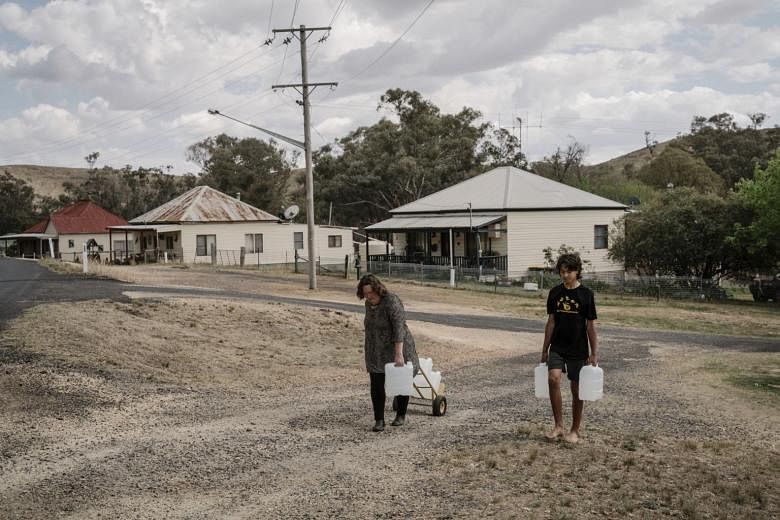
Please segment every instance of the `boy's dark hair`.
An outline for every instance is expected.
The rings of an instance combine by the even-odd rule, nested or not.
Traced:
[[[557,261],[556,266],[556,272],[559,273],[563,267],[568,271],[576,271],[578,280],[582,278],[582,261],[579,254],[574,254],[568,253],[560,256]]]
[[[383,297],[387,294],[387,290],[385,286],[375,275],[371,274],[367,274],[362,277],[359,282],[357,286],[356,294],[359,299],[363,299],[363,286],[370,285],[374,293],[375,293],[381,297]]]

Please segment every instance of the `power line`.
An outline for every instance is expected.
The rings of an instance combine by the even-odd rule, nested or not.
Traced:
[[[341,13],[346,3],[346,0],[341,0],[337,6],[327,26],[332,27],[335,21]],[[310,63],[313,63],[313,59],[317,52],[324,42],[331,35],[329,30],[324,36],[317,41],[317,45],[310,54],[309,59]]]
[[[254,95],[250,97],[227,106],[223,109],[228,110],[233,109],[247,104],[247,103],[261,99],[273,93],[270,89],[259,96]],[[143,140],[143,142],[158,138],[169,133],[177,128],[189,126],[195,123],[195,122],[180,124],[161,132],[159,132],[149,138]],[[269,108],[256,113],[258,115],[272,110],[281,106],[286,107],[287,103],[280,103]],[[264,70],[274,66],[279,62],[277,61],[258,71],[246,77],[248,77],[259,74]],[[109,160],[115,160],[120,157],[126,156],[129,152],[114,156],[109,156],[105,163]],[[216,90],[206,94],[195,100],[193,102],[204,97],[220,90],[221,89],[216,89]],[[148,155],[148,153],[142,153],[135,156],[138,157]],[[158,117],[165,114],[159,114]],[[239,78],[239,80],[247,78]]]
[[[95,124],[83,130],[77,135],[67,137],[48,143],[35,152],[51,152],[65,149],[80,145],[104,134],[95,137],[97,131],[105,132],[107,130],[115,128],[127,122],[151,113],[155,105],[162,105],[162,101],[170,102],[182,98],[231,73],[236,71],[252,62],[253,59],[247,60],[235,67],[181,93],[185,89],[227,67],[236,63],[256,51],[263,46],[259,46],[221,66],[145,104],[133,111],[121,114]],[[20,152],[9,156],[9,158],[31,155],[31,152]],[[94,137],[84,140],[85,133]],[[137,123],[133,122],[132,127]],[[141,110],[140,115],[137,110]]]
[[[138,146],[151,141],[157,141],[162,137],[194,125],[200,121],[192,121],[184,123],[180,123],[165,130],[157,133],[151,136],[127,145],[128,150],[120,154],[104,158],[104,162],[114,161],[133,153],[144,150],[144,146]],[[271,94],[271,91],[267,91],[259,96],[253,96],[240,102],[229,105],[224,109],[228,110],[235,109],[254,101],[258,101]],[[283,105],[281,103],[264,110],[263,112],[269,111]]]
[[[133,113],[123,119],[116,118],[116,122],[101,129],[102,133],[95,133],[94,130],[87,132],[88,136],[81,135],[67,143],[56,146],[51,145],[33,152],[23,152],[13,155],[18,156],[31,155],[42,152],[52,152],[85,145],[95,140],[114,136],[105,134],[109,129],[115,135],[135,127],[140,123],[139,118],[146,122],[154,120],[183,108],[199,100],[221,91],[225,88],[259,75],[264,71],[276,65],[279,59],[263,68],[250,74],[245,75],[228,82],[221,86],[180,104],[167,109],[167,110],[150,115],[152,111],[148,109],[138,114]],[[195,88],[191,89],[176,99],[182,99],[185,95],[189,95],[219,78],[215,78]],[[242,67],[249,63],[244,63]],[[239,67],[232,71],[238,70]]]
[[[332,27],[334,23],[337,18],[341,13],[346,3],[346,0],[341,0],[328,24],[328,26]]]
[[[270,36],[271,34],[271,26],[273,13],[274,5],[274,0],[272,0],[271,3],[271,7],[270,9],[266,35]]]
[[[285,63],[287,55],[288,45],[292,40],[292,36],[288,36],[284,38],[283,43],[285,45],[285,49],[279,74],[277,79],[277,83],[279,82],[283,73]],[[299,3],[299,0],[296,0],[294,6],[293,12],[290,24],[290,27],[293,27],[293,25]],[[276,34],[274,31],[274,35]]]
[[[434,0],[430,0],[427,5],[423,8],[417,16],[412,22],[396,40],[384,51],[376,58],[364,68],[350,78],[348,79],[353,80],[368,70],[390,52],[412,28],[425,13],[434,2]]]

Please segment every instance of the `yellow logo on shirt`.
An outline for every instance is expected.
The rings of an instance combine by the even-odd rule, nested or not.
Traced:
[[[567,313],[579,313],[580,304],[577,300],[565,295],[560,297],[557,302],[557,308],[558,312]]]

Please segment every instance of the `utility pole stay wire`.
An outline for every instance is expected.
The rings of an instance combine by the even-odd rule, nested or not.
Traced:
[[[433,4],[434,0],[430,0],[408,27],[403,32],[391,45],[369,64],[349,79],[352,80],[363,74],[391,51],[412,28],[425,13],[429,8]]]

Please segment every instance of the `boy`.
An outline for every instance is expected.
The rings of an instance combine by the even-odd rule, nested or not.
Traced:
[[[550,399],[555,423],[554,429],[545,436],[552,441],[562,436],[566,442],[573,443],[578,442],[584,402],[579,399],[579,371],[586,363],[598,365],[598,341],[594,322],[597,318],[594,296],[591,290],[581,285],[582,262],[578,254],[563,254],[557,260],[556,269],[561,277],[563,283],[550,290],[547,302],[548,319],[545,328],[541,362],[548,364],[548,379]],[[565,372],[571,384],[573,416],[571,430],[565,434],[562,415],[561,376]]]

